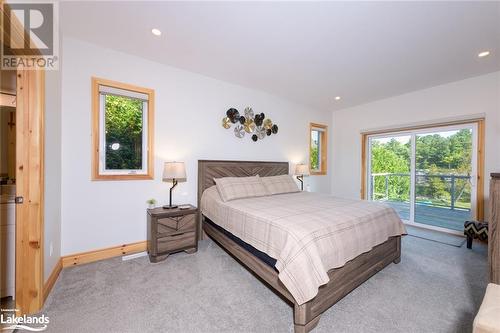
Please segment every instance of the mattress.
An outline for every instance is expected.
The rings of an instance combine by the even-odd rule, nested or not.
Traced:
[[[350,260],[395,236],[406,234],[405,228],[396,212],[390,207],[383,204],[359,200],[346,199],[318,193],[301,192],[235,200],[223,202],[215,186],[205,189],[201,199],[201,210],[203,215],[241,240],[276,260],[275,268],[279,271],[278,277],[295,299],[298,304],[302,304],[315,297],[321,285],[328,283],[329,279],[327,272],[331,269],[341,267]]]
[[[229,238],[248,252],[270,267],[275,269],[276,259],[271,257],[265,253],[256,249],[256,248],[245,242],[209,219],[205,218],[204,222],[209,224],[216,229],[221,232],[227,237]]]

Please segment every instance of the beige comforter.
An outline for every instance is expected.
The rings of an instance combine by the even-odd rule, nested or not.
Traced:
[[[395,210],[383,204],[357,200],[352,200],[316,193],[302,192],[236,200],[223,203],[215,186],[203,192],[201,203],[202,213],[211,220],[247,243],[277,260],[275,267],[279,273],[279,278],[293,296],[298,304],[303,304],[316,296],[319,287],[329,281],[327,272],[331,269],[340,267],[364,252],[370,251],[373,247],[384,242],[391,236],[406,234],[405,228]]]

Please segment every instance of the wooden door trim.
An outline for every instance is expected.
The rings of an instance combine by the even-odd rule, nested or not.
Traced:
[[[480,220],[484,220],[484,185],[485,179],[484,175],[485,163],[485,118],[476,120],[477,126],[477,174],[476,201],[476,218]]]
[[[43,307],[44,250],[43,238],[44,228],[44,145],[45,74],[44,70],[28,70],[18,67],[16,93],[17,97],[16,114],[16,196],[24,196],[24,203],[16,205],[16,217],[15,302],[18,316],[37,312]],[[23,27],[16,19],[8,23],[11,28],[6,38],[17,40],[19,43],[24,43],[25,32]],[[0,13],[2,20],[6,18],[5,12],[8,5],[0,0]],[[4,31],[4,25],[0,25],[0,43],[3,43]]]
[[[44,71],[23,70],[19,69],[17,75],[17,99],[16,120],[17,126],[16,131],[17,135],[16,160],[16,195],[24,197],[23,203],[16,205],[16,293],[15,299],[16,308],[20,310],[19,315],[33,313],[39,311],[43,306],[44,230],[44,94],[45,78]]]

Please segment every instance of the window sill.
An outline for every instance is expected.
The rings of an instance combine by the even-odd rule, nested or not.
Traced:
[[[315,172],[310,172],[310,175],[314,176],[323,175],[327,175],[327,172],[325,171],[319,171]]]
[[[126,180],[153,180],[155,176],[148,174],[144,175],[93,175],[92,177],[92,181],[107,181]]]

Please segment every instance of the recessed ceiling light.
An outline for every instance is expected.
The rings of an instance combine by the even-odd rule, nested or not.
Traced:
[[[154,28],[151,30],[152,34],[154,34],[155,36],[159,36],[161,35],[161,31],[158,29]]]
[[[481,57],[485,57],[491,54],[490,53],[489,51],[482,51],[484,52],[480,52],[478,55],[478,57],[483,58]]]
[[[335,99],[337,101],[338,101],[342,98],[340,96],[336,96]]]

